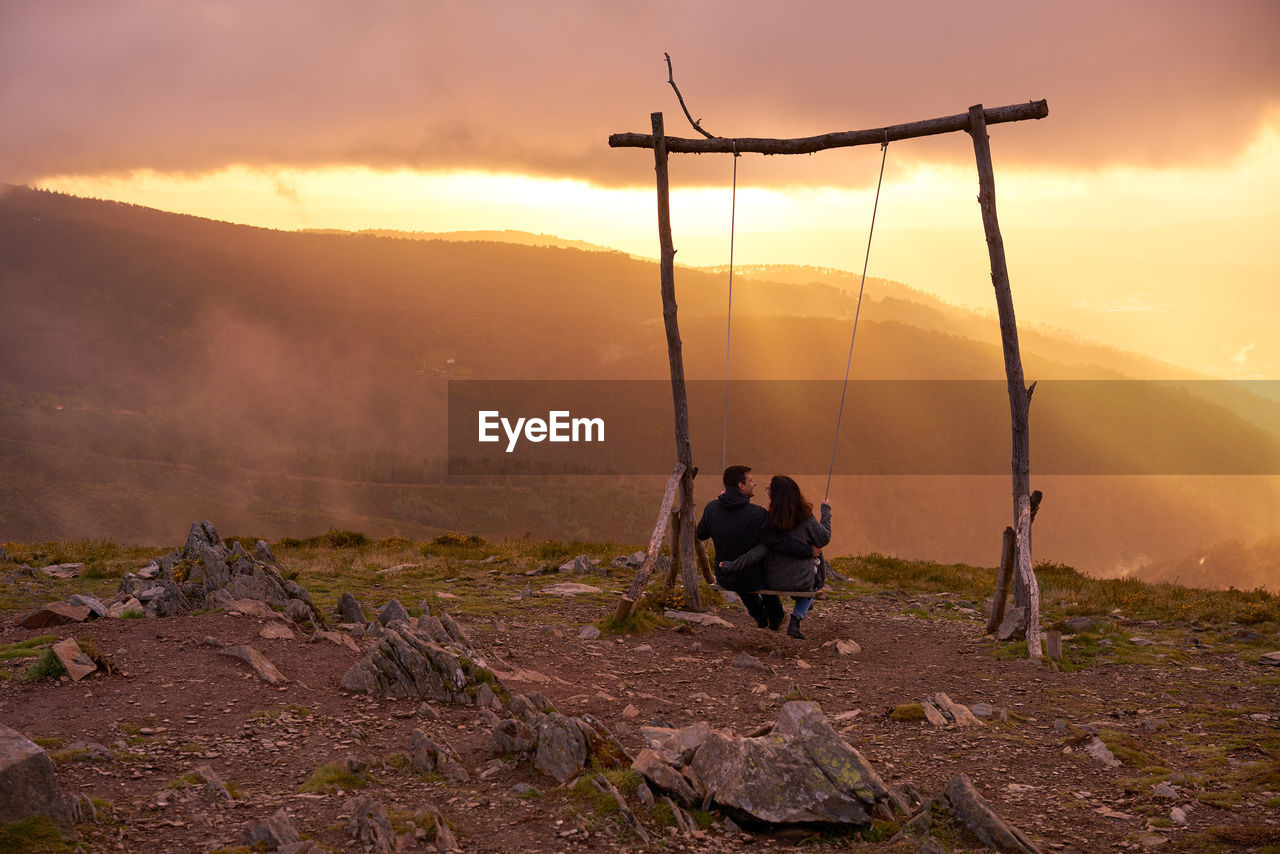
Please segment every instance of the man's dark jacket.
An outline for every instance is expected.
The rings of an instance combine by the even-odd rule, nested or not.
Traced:
[[[712,539],[715,547],[716,562],[729,561],[741,556],[755,546],[769,519],[766,509],[751,503],[749,498],[735,487],[729,489],[706,505],[695,532],[699,540]],[[766,561],[763,559],[734,573],[726,574],[717,566],[715,571],[717,582],[726,589],[751,591],[763,588]],[[810,546],[792,538],[782,538],[773,547],[782,552],[798,558],[813,554]]]

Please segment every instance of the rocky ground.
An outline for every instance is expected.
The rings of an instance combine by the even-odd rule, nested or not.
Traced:
[[[980,608],[952,593],[891,590],[854,582],[815,606],[801,641],[756,628],[739,605],[712,609],[730,625],[668,621],[628,634],[595,633],[633,573],[621,569],[594,575],[541,575],[536,555],[490,559],[444,556],[385,575],[348,558],[335,567],[277,548],[283,565],[328,613],[345,578],[367,606],[383,607],[392,597],[452,613],[510,692],[539,692],[566,715],[596,717],[635,755],[644,745],[642,726],[680,727],[700,721],[743,736],[773,722],[787,700],[810,699],[889,784],[931,799],[962,771],[997,811],[1045,852],[1263,850],[1280,844],[1280,678],[1257,654],[1280,644],[1240,627],[1140,623],[1122,613],[1097,615],[1091,630],[1067,639],[1065,669],[1009,655],[1012,649],[985,636]],[[430,851],[450,847],[430,828],[437,813],[465,851],[769,850],[799,846],[915,852],[920,840],[895,836],[905,816],[858,832],[742,826],[694,809],[695,828],[679,828],[670,811],[630,802],[648,844],[584,776],[560,785],[519,755],[493,754],[493,718],[486,710],[413,698],[381,699],[342,690],[339,680],[377,639],[355,635],[352,645],[280,631],[281,619],[214,612],[161,618],[105,619],[32,630],[17,626],[27,606],[0,613],[0,650],[18,651],[34,637],[85,638],[116,670],[82,679],[25,680],[31,657],[1,657],[0,720],[48,749],[62,789],[90,796],[97,815],[76,825],[85,851],[213,851],[242,845],[245,826],[282,812],[316,850],[363,851],[375,844],[358,815],[371,798],[384,808],[402,851]],[[408,761],[416,729],[453,751],[469,779],[421,771]],[[979,713],[976,726],[931,725],[919,702],[940,692]],[[220,650],[243,643],[262,653],[289,681],[275,687]],[[945,851],[983,848],[961,827],[939,825],[933,835]],[[63,597],[85,585],[72,577],[41,588]],[[547,592],[566,580],[600,589],[567,596]],[[10,574],[6,583],[32,592],[26,576]],[[208,785],[203,766],[223,785]]]

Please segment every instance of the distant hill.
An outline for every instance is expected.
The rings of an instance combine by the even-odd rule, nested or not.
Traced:
[[[20,188],[0,193],[0,540],[108,536],[129,541],[167,542],[194,517],[215,518],[223,528],[276,536],[337,524],[377,534],[457,529],[497,535],[636,541],[648,535],[660,485],[656,477],[447,476],[444,459],[448,379],[667,379],[668,367],[655,263],[592,247],[527,245],[542,236],[473,232],[466,239],[272,231]],[[1277,477],[1141,476],[1101,478],[1039,474],[1033,484],[1048,496],[1037,527],[1036,555],[1106,575],[1128,572],[1231,540],[1254,542],[1276,532]],[[1191,400],[1183,388],[1150,386],[1100,422],[1087,404],[1044,385],[1033,402],[1033,460],[1067,452],[1140,471],[1150,453],[1180,453],[1192,468],[1280,462],[1278,403],[1222,384]],[[1008,474],[995,474],[836,477],[836,549],[993,564],[1009,513]],[[848,273],[807,268],[767,268],[735,272],[731,375],[736,379],[839,380],[843,375],[857,283]],[[956,308],[898,283],[870,279],[858,329],[855,380],[1004,380],[995,317]],[[1024,329],[1020,331],[1028,380],[1185,379],[1185,371],[1053,330]],[[872,431],[856,445],[842,436],[843,457],[866,459],[895,441],[937,443],[973,421],[967,403],[948,407],[922,386],[879,405],[855,399]],[[725,272],[678,268],[677,290],[686,372],[691,379],[720,380],[725,372]],[[785,395],[759,402],[760,433],[730,439],[764,465],[778,446],[829,453],[835,408],[802,409]],[[694,434],[695,454],[705,455],[698,500],[714,496],[721,438],[718,424],[706,423]],[[669,400],[643,421],[667,436],[671,430]],[[986,451],[956,444],[947,452],[962,467]],[[997,398],[992,432],[998,444],[1009,430]],[[822,494],[824,478],[802,479],[806,492]],[[1168,415],[1151,430],[1150,413]]]
[[[441,240],[463,242],[495,242],[529,246],[538,246],[625,254],[611,248],[579,240],[564,239],[552,234],[538,234],[517,230],[476,230],[441,232],[424,232],[387,229],[362,229],[354,232],[332,229],[304,229],[300,233],[339,235],[356,235],[419,240]]]

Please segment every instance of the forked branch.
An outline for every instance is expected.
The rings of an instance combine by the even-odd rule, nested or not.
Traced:
[[[703,129],[700,124],[700,120],[694,120],[688,110],[681,93],[677,85],[674,80],[671,60],[669,53],[663,52],[668,66],[669,78],[668,82],[674,90],[676,94],[681,107],[687,119],[693,128],[709,140],[718,138]]]

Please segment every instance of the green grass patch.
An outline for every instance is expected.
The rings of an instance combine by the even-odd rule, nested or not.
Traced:
[[[368,781],[365,775],[352,772],[338,762],[324,764],[316,768],[310,778],[299,787],[298,791],[302,793],[331,792],[339,790],[348,790],[363,787]]]
[[[44,679],[56,679],[67,674],[66,669],[51,648],[46,648],[26,671],[25,678],[30,681],[36,681]]]
[[[53,635],[40,635],[0,648],[0,659],[11,659],[29,657],[35,657],[41,654],[42,648],[57,641],[57,637]]]
[[[21,820],[17,822],[0,824],[0,851],[13,852],[30,852],[30,854],[42,854],[46,852],[65,852],[71,850],[58,827],[48,816],[40,815]]]
[[[901,722],[913,722],[925,720],[926,718],[922,705],[918,703],[899,704],[890,712],[889,716],[890,720]]]
[[[594,625],[601,630],[602,634],[635,634],[647,632],[662,628],[669,627],[674,623],[657,610],[645,607],[637,607],[631,614],[616,623],[611,616],[598,621]]]

